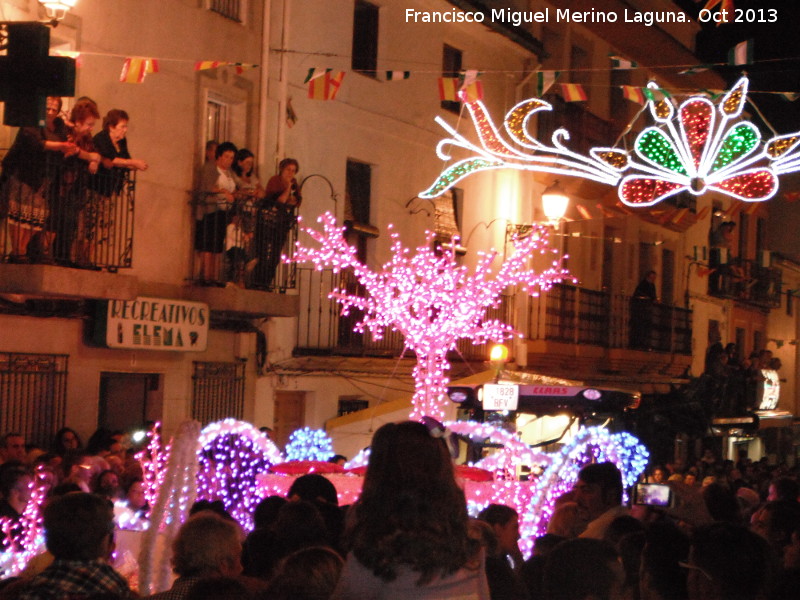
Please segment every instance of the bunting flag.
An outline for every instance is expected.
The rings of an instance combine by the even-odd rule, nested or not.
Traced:
[[[756,202],[749,202],[743,210],[744,214],[751,215],[753,215],[759,209],[760,205],[760,203]]]
[[[687,216],[689,212],[689,208],[685,207],[677,210],[671,215],[670,222],[676,225],[680,224],[683,219]]]
[[[386,81],[402,80],[409,79],[411,74],[411,71],[386,71]]]
[[[125,59],[120,76],[120,82],[131,83],[142,83],[146,75],[152,73],[156,73],[159,71],[158,60],[150,58],[131,57]]]
[[[645,94],[640,87],[627,85],[623,85],[621,86],[624,98],[642,105],[646,102]]]
[[[325,69],[313,68],[309,68],[306,76],[303,82],[305,84],[319,77],[323,76],[332,71],[333,70],[329,68]]]
[[[671,97],[669,92],[662,88],[658,88],[656,89],[647,87],[642,89],[644,96],[649,100],[655,102],[659,102],[667,98]]]
[[[227,62],[221,61],[196,61],[194,67],[194,71],[206,70],[220,67],[228,64]]]
[[[584,206],[580,203],[576,203],[576,209],[583,219],[587,220],[591,220],[593,217],[592,213]]]
[[[733,66],[740,65],[747,65],[753,63],[753,40],[752,39],[741,42],[728,51],[728,64]]]
[[[483,89],[482,82],[476,81],[462,88],[459,92],[459,96],[463,101],[470,102],[478,101],[483,99]]]
[[[792,203],[797,201],[800,200],[800,192],[788,192],[788,191],[783,193],[783,197],[786,202],[788,202]]]
[[[460,86],[459,78],[455,77],[440,77],[438,81],[439,96],[441,101],[459,101],[457,94]]]
[[[537,74],[537,96],[541,98],[555,82],[560,75],[560,71],[539,71]]]
[[[708,65],[696,65],[680,71],[677,73],[680,75],[692,75],[706,71],[711,67]]]
[[[587,101],[588,97],[581,84],[567,83],[561,85],[563,99],[568,102]]]
[[[780,97],[789,102],[793,102],[798,99],[799,96],[800,98],[800,94],[796,93],[785,92],[779,94]]]
[[[607,218],[612,218],[614,215],[613,211],[612,211],[605,206],[601,203],[597,203],[596,206],[601,212],[604,217]]]
[[[707,204],[696,216],[696,221],[700,221],[704,219],[709,214],[711,207]]]
[[[638,67],[638,63],[635,62],[616,55],[609,55],[610,61],[611,59],[612,69],[617,70],[626,70],[636,68]]]
[[[696,272],[699,277],[705,277],[709,275],[715,271],[715,269],[698,265]]]
[[[308,98],[315,100],[334,100],[338,92],[345,73],[341,71],[334,73],[330,70],[321,77],[314,77],[308,81]]]
[[[460,76],[462,86],[462,90],[463,89],[471,85],[477,81],[479,75],[479,71],[475,70],[465,70]]]

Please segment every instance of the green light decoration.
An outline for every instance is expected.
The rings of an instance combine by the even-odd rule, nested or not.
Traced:
[[[639,155],[650,162],[663,167],[673,172],[685,175],[687,174],[682,161],[677,152],[673,144],[660,129],[649,129],[642,134],[637,141],[636,150]]]
[[[686,191],[698,196],[710,190],[747,202],[765,201],[775,195],[779,187],[778,176],[800,171],[800,132],[775,136],[764,143],[758,130],[751,122],[740,119],[747,99],[748,79],[742,77],[730,91],[715,102],[701,95],[690,96],[678,108],[667,92],[651,82],[646,91],[652,116],[656,124],[645,129],[636,139],[632,153],[622,148],[608,147],[592,148],[586,156],[568,148],[569,131],[557,128],[548,144],[530,135],[528,120],[537,111],[553,111],[552,105],[541,99],[528,99],[519,103],[508,112],[504,121],[505,135],[496,127],[482,102],[463,99],[478,134],[478,143],[473,143],[440,118],[435,119],[452,137],[441,140],[437,146],[437,156],[447,162],[453,158],[444,148],[450,146],[466,150],[473,155],[446,168],[430,188],[420,193],[419,198],[433,198],[442,194],[460,180],[476,172],[501,168],[556,174],[591,180],[616,187],[622,204],[635,207],[651,206],[672,195]]]
[[[760,140],[760,135],[757,129],[751,123],[741,123],[729,131],[723,141],[716,159],[710,170],[714,172],[751,153],[758,144]]]

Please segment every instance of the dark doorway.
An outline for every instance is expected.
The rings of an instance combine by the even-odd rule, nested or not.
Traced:
[[[160,374],[101,372],[98,420],[98,428],[127,431],[135,427],[139,427],[150,421],[161,421],[163,402],[162,378]]]

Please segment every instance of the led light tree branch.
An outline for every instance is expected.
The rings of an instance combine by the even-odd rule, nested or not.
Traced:
[[[376,273],[358,261],[355,248],[347,244],[341,228],[329,212],[318,218],[323,226],[323,232],[303,228],[320,247],[307,247],[298,242],[294,260],[298,262],[311,261],[319,271],[328,266],[337,271],[348,268],[367,292],[361,297],[337,288],[329,296],[343,305],[342,314],[357,309],[363,316],[354,329],[362,333],[368,330],[378,340],[388,327],[404,335],[405,346],[415,352],[417,361],[413,374],[415,381],[412,420],[426,415],[443,419],[442,397],[446,393],[448,362],[445,354],[454,348],[459,339],[468,338],[476,345],[490,341],[499,342],[515,334],[511,327],[497,320],[484,320],[486,309],[499,306],[501,292],[509,286],[518,286],[524,291],[535,294],[539,288],[547,289],[567,274],[554,259],[551,267],[539,273],[528,268],[528,260],[535,254],[555,253],[548,245],[547,228],[537,227],[524,239],[514,239],[515,251],[493,275],[490,268],[497,252],[480,253],[473,273],[458,264],[453,248],[438,253],[433,246],[433,233],[427,233],[426,244],[417,248],[414,256],[401,244],[398,234],[390,228],[392,258]]]

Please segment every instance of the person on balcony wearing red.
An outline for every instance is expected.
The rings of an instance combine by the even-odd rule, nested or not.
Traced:
[[[301,205],[302,198],[296,176],[299,170],[299,162],[293,158],[285,158],[279,164],[279,173],[268,180],[263,201],[260,206],[256,234],[257,263],[253,281],[258,287],[269,288],[275,287],[273,283],[277,268],[280,263],[282,250],[290,231],[296,222],[295,209]]]
[[[0,228],[0,244],[10,247],[9,261],[14,262],[28,262],[28,244],[36,234],[43,236],[43,230],[50,211],[49,200],[52,175],[47,169],[56,170],[62,158],[78,153],[78,147],[67,139],[68,132],[64,121],[58,117],[62,104],[61,97],[47,97],[45,127],[24,127],[19,130],[14,142],[2,162],[2,177],[0,181],[0,219],[8,219],[5,233]]]

